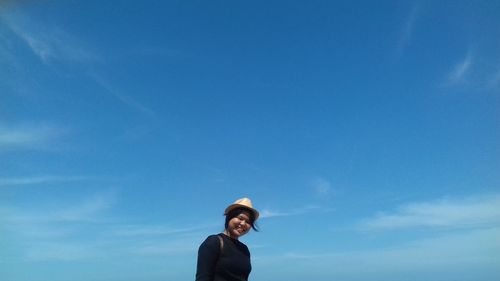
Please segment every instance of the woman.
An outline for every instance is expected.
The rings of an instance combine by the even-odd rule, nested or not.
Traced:
[[[199,247],[197,264],[196,281],[247,281],[251,270],[250,253],[246,245],[237,239],[249,232],[251,228],[255,230],[255,222],[259,216],[259,212],[252,207],[251,199],[246,198],[242,198],[227,207],[224,212],[225,218],[225,230],[221,233],[217,235],[210,235]]]

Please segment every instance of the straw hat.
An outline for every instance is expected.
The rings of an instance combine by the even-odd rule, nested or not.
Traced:
[[[259,216],[259,212],[255,209],[253,208],[251,200],[248,198],[242,198],[235,201],[235,202],[227,207],[224,212],[224,215],[226,215],[231,211],[237,208],[243,208],[247,209],[253,213],[254,214],[254,218],[256,221]]]

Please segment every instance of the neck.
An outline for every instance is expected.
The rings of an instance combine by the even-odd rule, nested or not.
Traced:
[[[234,239],[238,240],[238,237],[236,237],[232,235],[226,230],[224,230],[223,234],[224,234],[229,237]]]

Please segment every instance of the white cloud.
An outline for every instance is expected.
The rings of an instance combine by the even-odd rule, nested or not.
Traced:
[[[220,224],[204,224],[202,225],[193,226],[187,227],[174,227],[162,225],[123,225],[115,227],[111,232],[111,235],[116,236],[134,237],[135,236],[145,237],[148,236],[159,236],[175,234],[183,233],[187,233],[200,230],[212,228]]]
[[[132,254],[146,256],[155,256],[187,254],[195,254],[198,248],[198,241],[186,240],[174,240],[176,241],[168,240],[164,241],[148,241],[131,247],[127,250]]]
[[[52,144],[64,134],[64,130],[53,125],[41,124],[18,124],[15,126],[11,126],[7,127],[0,124],[0,151],[3,150],[35,149],[49,149],[49,144]]]
[[[500,225],[500,195],[487,196],[474,198],[469,198],[462,200],[443,200],[428,202],[409,203],[398,208],[395,212],[389,213],[382,213],[372,218],[365,221],[361,224],[361,229],[372,230],[380,230],[409,228],[420,227],[443,227],[458,228],[479,227],[487,225]]]
[[[78,176],[68,176],[46,175],[42,175],[40,176],[21,177],[15,178],[0,178],[0,187],[7,187],[18,186],[33,185],[50,183],[61,182],[69,182],[85,180],[89,179],[88,177]]]
[[[102,221],[97,214],[101,213],[101,212],[111,208],[114,203],[114,199],[106,195],[99,195],[85,201],[81,203],[77,206],[64,209],[53,214],[53,218],[57,220],[66,221]]]
[[[4,221],[6,226],[11,225],[20,226],[18,225],[29,224],[29,225],[40,224],[46,225],[49,223],[85,222],[101,222],[105,220],[102,217],[102,212],[111,208],[115,201],[113,194],[102,193],[86,199],[74,205],[56,208],[44,208],[40,209],[34,208],[30,210],[20,210],[16,208],[7,208],[5,207],[0,209],[1,216],[0,219]]]
[[[89,64],[102,61],[95,51],[90,51],[88,46],[81,40],[65,30],[61,27],[50,25],[45,22],[39,22],[19,12],[0,13],[0,22],[6,26],[10,32],[4,36],[0,35],[0,40],[3,37],[17,39],[9,41],[18,41],[27,46],[32,52],[37,57],[46,65],[50,65],[55,62],[72,63],[77,63],[81,65],[89,65]],[[141,103],[131,96],[124,93],[118,90],[100,76],[91,73],[90,75],[98,85],[105,89],[108,94],[110,94],[120,102],[131,108],[151,116],[155,112]],[[2,59],[12,66],[17,67],[19,63],[16,58],[18,53],[16,47],[21,45],[11,46],[15,44],[0,44],[0,60]],[[19,91],[17,84],[14,88]]]
[[[283,263],[287,270],[294,270],[295,265],[308,268],[308,272],[319,272],[328,274],[332,276],[344,274],[349,276],[348,280],[357,280],[355,276],[362,280],[363,274],[371,274],[372,279],[384,279],[385,274],[405,274],[419,272],[425,274],[441,272],[449,275],[459,269],[467,271],[473,269],[482,268],[490,271],[500,267],[500,227],[484,230],[476,230],[469,232],[457,234],[448,234],[437,237],[417,240],[401,244],[393,247],[368,250],[316,253],[297,253],[291,252],[278,255],[258,257],[255,260],[259,267],[281,267],[275,263]],[[362,270],[360,273],[360,265],[362,265]],[[397,277],[390,280],[398,280]],[[465,280],[459,278],[455,280]]]
[[[36,243],[27,247],[26,252],[25,258],[30,261],[49,261],[53,260],[58,261],[72,261],[84,259],[95,258],[104,254],[93,246],[92,243],[80,244],[76,243],[46,242],[42,242],[40,243]]]
[[[0,207],[0,222],[5,238],[9,240],[9,245],[14,245],[4,254],[0,254],[0,259],[6,255],[21,261],[69,261],[101,257],[109,252],[103,249],[109,249],[108,245],[113,243],[115,239],[102,239],[100,235],[105,227],[115,219],[109,219],[110,210],[116,200],[112,193],[103,192],[86,198],[79,202],[70,202],[61,199],[56,202],[46,202],[42,204],[31,204],[31,207],[18,208],[14,207]]]
[[[267,218],[274,217],[289,216],[293,214],[289,213],[279,212],[269,210],[267,209],[263,209],[260,213],[259,219],[260,218]]]
[[[275,211],[267,209],[263,209],[260,213],[260,214],[259,218],[263,218],[282,217],[299,215],[311,212],[312,211],[321,209],[320,207],[316,206],[304,206],[306,207],[298,208],[286,212],[276,211]]]
[[[397,50],[398,54],[401,54],[404,48],[408,43],[409,42],[412,35],[419,10],[419,6],[415,4],[411,7],[410,13],[406,19],[406,20],[401,33],[397,47]]]
[[[143,113],[151,116],[155,114],[153,110],[145,106],[133,98],[122,93],[116,90],[101,76],[94,73],[90,73],[90,75],[99,86],[100,86],[122,103],[134,109]]]
[[[30,18],[19,13],[12,12],[10,13],[0,13],[0,21],[4,22],[16,36],[23,40],[36,56],[40,58],[44,63],[48,63],[52,61],[86,62],[99,60],[97,56],[81,46],[85,44],[59,27],[50,27],[45,24],[39,22],[35,22]]]
[[[327,195],[331,192],[332,186],[331,188],[331,183],[327,180],[323,178],[319,178],[313,181],[313,187],[316,194],[317,195],[321,197],[323,197]]]
[[[56,204],[42,205],[30,208],[0,207],[0,224],[10,245],[14,245],[10,252],[0,253],[0,260],[7,258],[11,260],[15,258],[21,262],[30,261],[63,261],[84,260],[115,257],[126,255],[131,258],[135,256],[164,256],[194,253],[200,242],[200,238],[210,229],[219,227],[219,223],[190,226],[168,226],[160,224],[137,224],[131,225],[128,219],[111,216],[114,214],[115,196],[111,193],[103,192],[87,198],[77,203],[59,200],[57,204],[66,206],[50,207]]]
[[[452,84],[455,84],[463,82],[466,76],[466,75],[470,69],[473,62],[472,56],[469,52],[462,61],[461,61],[455,65],[455,66],[449,74],[448,77],[448,82]]]
[[[491,76],[487,83],[487,87],[493,89],[499,86],[500,84],[500,70],[499,70]]]

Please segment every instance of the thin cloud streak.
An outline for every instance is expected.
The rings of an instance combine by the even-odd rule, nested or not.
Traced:
[[[466,75],[470,69],[473,62],[472,55],[471,57],[470,51],[461,62],[457,63],[451,72],[449,73],[448,78],[448,82],[452,84],[456,84],[461,83],[465,80]]]
[[[284,217],[300,215],[308,213],[316,210],[320,210],[322,208],[318,206],[307,206],[300,208],[296,209],[289,212],[285,212],[275,211],[267,209],[263,209],[260,213],[259,219],[265,219],[275,217]]]
[[[404,49],[409,42],[411,38],[419,11],[420,10],[418,5],[414,4],[412,7],[410,12],[403,27],[403,30],[397,45],[397,51],[398,55],[401,55]]]
[[[198,246],[198,241],[186,240],[179,240],[175,241],[169,240],[164,241],[147,241],[138,245],[129,248],[127,252],[134,255],[149,256],[167,256],[185,254],[193,254],[197,252]]]
[[[4,22],[7,27],[18,37],[22,40],[41,61],[47,64],[53,61],[76,62],[80,63],[98,61],[99,57],[82,47],[82,42],[60,28],[56,27],[50,27],[34,22],[26,16],[16,13],[7,15],[4,13],[0,13],[0,21]]]
[[[0,209],[1,216],[0,220],[3,220],[6,225],[35,224],[60,223],[71,222],[99,223],[104,221],[101,214],[104,211],[110,209],[113,205],[115,200],[114,197],[108,194],[98,194],[75,205],[70,207],[63,207],[56,209],[47,209],[42,212],[35,209],[28,211],[5,207]]]
[[[114,199],[107,196],[100,195],[85,201],[78,205],[80,206],[68,208],[55,214],[55,218],[59,220],[66,221],[77,221],[98,222],[101,220],[95,215],[111,208],[114,203]]]
[[[49,209],[45,208],[43,212],[36,208],[28,211],[10,207],[0,207],[0,222],[6,234],[12,237],[11,243],[18,245],[17,252],[14,258],[21,262],[38,261],[71,261],[115,257],[126,255],[131,258],[149,256],[167,256],[189,254],[194,253],[199,244],[200,233],[220,225],[215,223],[192,226],[168,226],[160,224],[153,225],[143,224],[130,225],[127,220],[108,216],[114,212],[116,197],[109,193],[99,193],[73,205]],[[31,241],[28,245],[22,241]],[[4,258],[0,253],[0,260]]]
[[[327,180],[323,178],[319,178],[313,181],[313,187],[316,194],[317,195],[321,197],[325,197],[325,196],[329,195],[332,189],[330,181]]]
[[[498,88],[496,87],[500,86],[500,70],[497,71],[497,72],[493,74],[489,80],[488,79],[487,86],[488,88],[493,89]]]
[[[97,75],[92,73],[90,75],[99,86],[100,86],[113,96],[119,101],[127,106],[145,114],[151,116],[155,115],[155,112],[151,109],[143,105],[131,97],[120,93],[114,89],[111,85],[100,76]]]
[[[5,150],[34,149],[45,149],[49,148],[49,144],[52,144],[63,135],[64,131],[60,128],[50,125],[40,124],[42,125],[29,124],[31,125],[20,125],[8,127],[0,125],[0,151]]]
[[[11,259],[16,259],[21,262],[40,261],[68,261],[93,259],[105,256],[109,251],[103,250],[103,245],[114,243],[112,239],[104,241],[99,237],[100,230],[110,222],[106,215],[113,205],[115,200],[113,194],[103,192],[95,195],[74,204],[69,204],[64,207],[50,208],[36,207],[28,210],[11,207],[0,207],[0,222],[7,238],[10,237],[9,243],[16,246],[16,252]]]
[[[204,225],[187,227],[173,227],[161,225],[128,225],[120,226],[116,227],[112,232],[111,230],[111,235],[118,236],[122,236],[129,237],[138,236],[142,237],[147,236],[159,236],[175,234],[186,233],[197,231],[205,229],[209,229],[218,225],[219,224],[208,224]]]
[[[0,178],[0,187],[24,186],[29,185],[35,185],[51,183],[66,182],[71,182],[87,180],[92,179],[84,176],[67,176],[45,175],[41,176],[24,177],[18,178]]]
[[[398,210],[392,213],[382,213],[370,219],[366,220],[360,224],[360,229],[367,230],[387,230],[424,227],[470,228],[494,225],[500,225],[500,195],[494,195],[494,196],[452,201],[448,200],[444,200],[429,202],[424,202],[412,203],[401,206]]]
[[[29,261],[75,261],[85,259],[94,259],[100,256],[102,256],[103,252],[97,249],[88,243],[82,244],[76,243],[46,242],[38,243],[29,247],[26,251],[25,258]]]
[[[292,264],[296,262],[308,266],[312,272],[328,272],[332,274],[349,273],[359,273],[359,264],[363,264],[363,270],[368,272],[389,273],[415,271],[427,272],[431,270],[441,270],[446,271],[451,268],[462,267],[484,267],[490,270],[498,267],[500,263],[498,256],[500,249],[500,228],[493,228],[485,230],[476,230],[469,232],[457,234],[448,234],[437,237],[416,240],[392,247],[359,251],[330,252],[320,253],[304,253],[290,252],[279,255],[257,257],[253,259],[263,267],[274,266],[278,263]],[[330,266],[335,263],[335,267]]]

